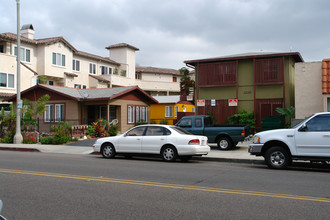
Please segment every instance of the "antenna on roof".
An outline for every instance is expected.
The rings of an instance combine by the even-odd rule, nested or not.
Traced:
[[[82,95],[85,99],[86,98],[89,96],[87,92],[86,91],[82,91]]]

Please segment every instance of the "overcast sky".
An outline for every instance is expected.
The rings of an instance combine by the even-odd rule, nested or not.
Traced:
[[[32,24],[35,30],[35,39],[62,36],[78,50],[102,56],[108,56],[107,46],[119,43],[127,43],[141,49],[135,53],[137,65],[178,69],[186,65],[182,61],[251,52],[300,52],[306,62],[319,61],[325,58],[330,58],[330,0],[325,0],[20,0],[21,18],[21,26],[25,24]],[[0,33],[11,32],[16,34],[16,0],[0,0]]]

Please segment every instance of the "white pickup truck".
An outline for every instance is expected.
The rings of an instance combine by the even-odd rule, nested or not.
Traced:
[[[275,169],[285,169],[291,164],[292,160],[321,161],[330,161],[330,112],[323,112],[314,114],[293,127],[288,129],[282,129],[266,131],[255,134],[253,139],[253,143],[249,145],[249,149],[248,150],[251,155],[263,156],[268,167]]]

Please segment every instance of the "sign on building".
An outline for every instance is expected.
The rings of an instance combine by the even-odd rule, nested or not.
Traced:
[[[231,106],[237,106],[238,104],[238,100],[236,99],[229,99],[228,101],[228,105]]]
[[[205,106],[205,100],[204,99],[202,100],[197,100],[197,106]]]

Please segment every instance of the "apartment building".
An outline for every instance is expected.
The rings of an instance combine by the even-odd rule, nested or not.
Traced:
[[[35,32],[32,24],[22,26],[21,38],[21,92],[37,84],[38,79],[42,76],[47,77],[47,84],[51,85],[82,89],[89,88],[110,88],[126,86],[137,86],[151,94],[179,94],[180,90],[180,73],[175,70],[159,68],[144,68],[138,67],[139,71],[136,72],[135,52],[139,49],[131,45],[124,43],[117,44],[106,47],[109,52],[109,57],[104,57],[78,50],[62,37],[56,37],[40,39],[34,39]],[[12,33],[2,33],[0,36],[0,101],[15,94],[17,81],[16,72],[17,35]]]

